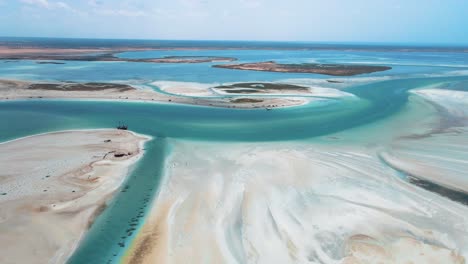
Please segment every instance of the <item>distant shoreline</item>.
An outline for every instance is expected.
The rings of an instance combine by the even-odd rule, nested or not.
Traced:
[[[124,52],[150,51],[155,49],[143,48],[135,49],[126,47],[112,48],[103,48],[95,49],[81,48],[77,49],[73,48],[53,48],[25,47],[20,48],[0,45],[0,60],[9,61],[9,62],[23,60],[50,61],[106,61],[129,62],[160,63],[196,63],[219,62],[231,62],[238,59],[230,57],[206,56],[168,56],[153,58],[123,58],[115,56],[116,54]],[[44,64],[62,64],[55,62],[37,62]]]
[[[332,50],[360,51],[427,52],[468,52],[468,43],[463,45],[446,43],[395,43],[373,42],[324,42],[302,41],[274,41],[230,40],[160,40],[138,39],[113,39],[71,38],[49,38],[27,37],[0,37],[0,46],[21,47],[50,48],[86,48],[91,49],[116,48],[116,47],[134,50],[140,50],[144,49],[151,50],[239,50]]]

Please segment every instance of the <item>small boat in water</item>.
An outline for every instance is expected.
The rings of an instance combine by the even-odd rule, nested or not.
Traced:
[[[125,124],[121,122],[119,122],[119,124],[116,128],[120,130],[128,130],[128,125]]]

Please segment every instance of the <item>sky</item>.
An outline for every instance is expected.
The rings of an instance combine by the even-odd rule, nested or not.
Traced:
[[[468,0],[270,0],[35,0],[0,0],[0,36],[59,37],[141,39],[230,40],[340,42],[441,43],[452,44],[468,44]]]

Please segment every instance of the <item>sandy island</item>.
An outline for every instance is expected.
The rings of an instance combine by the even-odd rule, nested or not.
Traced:
[[[39,99],[77,99],[102,100],[135,101],[176,103],[209,106],[218,107],[248,109],[249,108],[268,108],[285,107],[304,104],[311,99],[295,97],[291,98],[285,97],[268,97],[256,98],[256,100],[242,100],[238,101],[228,98],[217,97],[207,98],[199,98],[187,96],[180,96],[177,94],[164,94],[148,88],[136,88],[127,84],[109,83],[95,83],[97,82],[81,83],[66,82],[58,83],[39,83],[15,80],[0,80],[0,100]],[[182,95],[189,90],[197,90],[197,88],[185,87],[175,87],[172,92],[183,91]]]
[[[99,213],[126,177],[131,166],[141,157],[143,143],[150,139],[126,130],[98,130],[68,131],[43,134],[18,139],[0,144],[0,162],[2,169],[0,173],[0,263],[64,263],[79,243],[80,239],[91,224],[95,215]]]
[[[243,70],[278,72],[301,73],[308,73],[321,74],[335,76],[351,76],[368,73],[390,70],[392,67],[384,66],[363,65],[351,64],[321,64],[313,63],[291,64],[280,64],[273,61],[268,61],[266,62],[247,63],[239,64],[232,64],[214,65],[211,67],[219,68]]]

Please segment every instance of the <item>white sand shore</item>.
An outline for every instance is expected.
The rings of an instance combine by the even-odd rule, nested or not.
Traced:
[[[84,130],[80,131],[67,131],[43,134],[19,139],[0,144],[0,162],[1,166],[0,179],[0,263],[64,263],[79,243],[80,239],[97,214],[124,180],[131,166],[141,157],[143,144],[149,138],[126,131],[116,130]],[[114,153],[126,153],[125,157],[115,158]]]

